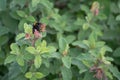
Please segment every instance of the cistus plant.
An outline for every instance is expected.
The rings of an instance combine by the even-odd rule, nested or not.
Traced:
[[[108,5],[106,1],[110,1],[106,0],[104,4],[99,1],[87,1],[91,3],[85,3],[84,0],[80,0],[80,2],[84,4],[79,5],[77,0],[67,0],[64,2],[63,0],[59,1],[51,0],[23,0],[17,1],[13,0],[10,2],[8,2],[11,10],[10,14],[5,13],[17,21],[19,21],[17,27],[18,25],[17,29],[11,28],[7,30],[7,27],[4,34],[6,34],[10,32],[15,35],[15,41],[10,43],[10,50],[9,52],[9,47],[6,56],[4,60],[4,64],[8,70],[3,78],[0,78],[0,79],[5,80],[120,80],[120,73],[117,67],[114,65],[115,63],[114,57],[111,56],[111,54],[118,55],[119,49],[119,48],[115,51],[113,53],[113,49],[109,47],[105,37],[107,29],[106,28],[107,25],[110,25],[110,23],[106,24],[108,19],[106,15],[107,14],[104,10],[106,5]],[[117,15],[117,20],[119,20],[119,15],[118,17]],[[116,23],[117,26],[120,23]],[[7,23],[6,26],[10,26]],[[4,17],[3,19],[2,17],[3,21],[4,23]],[[16,30],[15,33],[14,32],[13,30]],[[118,15],[117,12],[115,13]],[[8,23],[11,24],[12,22]],[[76,4],[78,5],[73,5]]]

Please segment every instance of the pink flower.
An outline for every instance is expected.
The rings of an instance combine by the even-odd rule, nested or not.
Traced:
[[[96,74],[93,76],[100,80],[103,79],[103,74],[104,76],[103,71],[103,70],[99,68],[96,70]]]
[[[99,13],[99,10],[97,8],[94,12],[94,14],[96,17]]]
[[[106,77],[103,70],[101,70],[103,69],[98,67],[98,66],[94,66],[90,68],[91,73],[92,72],[95,72],[94,77],[98,79],[99,80],[103,79],[106,80],[105,77],[106,79]]]
[[[30,34],[26,33],[25,35],[25,39],[30,39],[31,35],[30,37]]]
[[[46,24],[41,24],[41,31],[44,32],[46,28]]]
[[[99,13],[99,5],[100,7],[99,3],[95,1],[96,2],[93,2],[91,9],[91,11],[96,17]]]
[[[42,36],[39,32],[39,30],[38,32],[35,28],[34,34],[35,38],[41,38]]]

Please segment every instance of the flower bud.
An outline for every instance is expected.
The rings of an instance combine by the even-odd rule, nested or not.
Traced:
[[[26,33],[25,35],[25,39],[30,39],[30,37],[31,37],[29,33]]]
[[[46,24],[41,24],[41,30],[42,32],[46,31]]]
[[[95,1],[96,2],[93,2],[91,9],[91,11],[96,17],[99,13],[99,5],[100,7],[99,3]]]

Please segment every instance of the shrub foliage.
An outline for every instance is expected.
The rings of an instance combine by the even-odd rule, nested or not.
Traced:
[[[92,0],[88,1],[84,0],[0,0],[0,80],[120,80],[120,74],[119,70],[120,62],[120,42],[119,44],[120,38],[119,36],[120,32],[120,0]]]

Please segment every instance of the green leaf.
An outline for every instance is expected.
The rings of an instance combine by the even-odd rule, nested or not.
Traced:
[[[96,46],[97,34],[96,36],[95,32],[92,32],[89,37],[90,48],[92,49],[96,47]]]
[[[103,57],[105,55],[106,49],[107,48],[103,47],[100,49],[100,53]]]
[[[44,53],[49,52],[49,48],[46,47],[47,45],[46,41],[44,39],[41,44],[37,46],[37,50],[40,54]]]
[[[24,52],[24,60],[28,61],[33,59],[35,57],[33,55],[26,52],[25,54]]]
[[[63,80],[72,80],[72,74],[71,69],[65,68],[67,67],[62,67],[61,70],[61,72]]]
[[[68,44],[69,44],[75,40],[77,38],[73,35],[70,35],[66,37],[66,40]]]
[[[44,77],[44,75],[43,74],[39,72],[35,72],[35,74],[34,74],[37,79],[40,79]]]
[[[9,31],[9,29],[5,27],[0,27],[0,36],[1,36],[8,33]]]
[[[118,69],[116,69],[118,68],[112,65],[110,66],[109,67],[109,68],[113,75],[119,80],[120,80],[120,73]]]
[[[35,47],[36,47],[41,45],[41,39],[37,39],[35,43]]]
[[[115,60],[111,57],[106,57],[106,60],[109,61],[113,61]]]
[[[0,11],[2,11],[6,9],[6,0],[0,0]]]
[[[62,61],[65,67],[70,68],[71,66],[71,57],[67,56],[63,56],[65,57],[62,57]]]
[[[82,54],[76,57],[78,58],[75,58],[79,60],[87,67],[91,67],[89,66],[94,65],[92,63],[97,59],[95,58],[88,53],[83,53],[85,54]]]
[[[107,51],[112,52],[112,49],[111,48],[107,46],[103,46],[100,50],[101,56],[104,56],[106,52]]]
[[[79,46],[81,48],[88,49],[88,46],[86,45],[81,41],[76,41],[72,43],[72,45],[77,46]]]
[[[27,1],[25,0],[12,0],[10,4],[10,8],[13,9],[15,7],[16,7],[17,4],[20,8],[23,8],[25,5]]]
[[[86,17],[85,17],[88,23],[89,22],[92,20],[93,16],[93,14],[89,12],[89,14],[88,12]]]
[[[81,10],[86,11],[84,12],[89,13],[90,11],[88,7],[88,6],[85,5],[81,5]]]
[[[24,33],[21,33],[17,35],[15,40],[17,41],[26,36],[25,35]]]
[[[83,26],[83,30],[87,30],[89,28],[89,24],[88,23],[84,23]]]
[[[34,60],[34,64],[36,68],[39,68],[41,66],[42,60],[41,56],[40,55],[36,55]]]
[[[7,37],[9,36],[0,36],[0,46],[1,46],[7,43],[9,38]]]
[[[95,79],[92,73],[88,72],[86,72],[84,77],[83,80],[98,80],[96,79]]]
[[[46,47],[47,44],[45,40],[43,40],[41,44],[41,47]]]
[[[36,7],[40,1],[41,0],[32,0],[32,7]]]
[[[120,16],[119,14],[116,18],[117,21],[120,21]]]
[[[29,16],[25,19],[27,19],[27,21],[34,22],[36,21],[34,17],[33,16]]]
[[[109,72],[105,72],[106,77],[107,76],[112,80],[113,80],[113,75]]]
[[[120,10],[120,1],[118,1],[118,6]]]
[[[27,51],[32,54],[37,54],[37,53],[34,47],[27,47],[26,50]]]
[[[39,2],[43,5],[45,6],[43,7],[46,7],[48,12],[51,12],[52,7],[53,9],[53,4],[48,0],[40,0]]]
[[[98,41],[96,44],[97,47],[103,47],[105,44],[105,42],[103,41]]]
[[[96,17],[101,20],[106,20],[107,18],[108,17],[104,14],[100,14]]]
[[[20,66],[24,66],[24,59],[22,55],[18,55],[16,58],[17,62]]]
[[[28,23],[24,23],[24,29],[25,33],[33,34],[32,33],[32,26],[27,24]]]
[[[95,32],[92,32],[89,37],[89,41],[93,42],[97,40],[97,36]]]
[[[105,46],[106,50],[106,51],[110,52],[114,51],[108,46]]]
[[[49,48],[45,47],[38,46],[37,48],[37,52],[41,54],[49,52]]]
[[[26,13],[24,11],[20,10],[18,10],[17,13],[20,17],[25,17],[26,15]]]
[[[49,53],[52,53],[56,51],[56,48],[52,46],[48,46],[47,48],[49,49]]]
[[[85,19],[77,18],[77,22],[76,20],[74,24],[77,25],[81,26],[87,21],[83,20]]]
[[[41,54],[49,52],[49,49],[45,47],[42,47],[40,53]]]
[[[82,41],[84,45],[85,44],[89,49],[90,47],[90,45],[88,40],[84,40]]]
[[[47,17],[43,17],[42,19],[41,17],[41,22],[46,24],[46,26],[49,22],[48,18]]]
[[[21,31],[25,30],[24,29],[24,24],[26,21],[26,19],[22,19],[22,21],[20,18],[20,21],[18,25],[18,29]]]
[[[2,24],[5,24],[3,25],[9,29],[9,32],[13,33],[14,35],[17,29],[17,31],[19,30],[16,28],[19,28],[15,26],[18,26],[18,20],[13,19],[10,15],[9,12],[11,11],[4,11],[6,12],[1,12],[4,14],[0,14],[2,19]]]
[[[29,80],[38,80],[34,77],[33,77]]]
[[[75,58],[82,61],[84,61],[85,60],[91,62],[89,61],[94,61],[95,59],[91,54],[87,53],[83,53],[81,54]]]
[[[8,72],[9,76],[9,79],[4,79],[7,80],[26,80],[24,76],[24,73],[22,73],[20,68],[21,66],[20,67],[17,63],[13,62],[15,63],[10,64],[9,69],[9,74]]]
[[[60,52],[62,52],[66,49],[67,45],[68,45],[66,40],[64,38],[60,37],[59,40],[59,44]]]
[[[81,74],[86,71],[87,71],[87,67],[82,63],[82,61],[75,58],[72,59],[72,64],[78,67],[80,71],[78,72]]]
[[[30,79],[31,77],[32,79],[32,72],[27,72],[25,75],[25,77]]]
[[[4,64],[7,64],[12,62],[16,60],[16,56],[14,55],[9,55],[5,60]]]
[[[113,56],[118,57],[120,57],[120,47],[119,47],[114,51]]]
[[[11,54],[16,54],[16,55],[20,54],[20,51],[18,45],[16,43],[12,43],[10,46],[11,50],[12,48]]]
[[[50,58],[55,58],[59,59],[63,56],[59,53],[57,52],[53,52],[55,53],[50,54]]]

